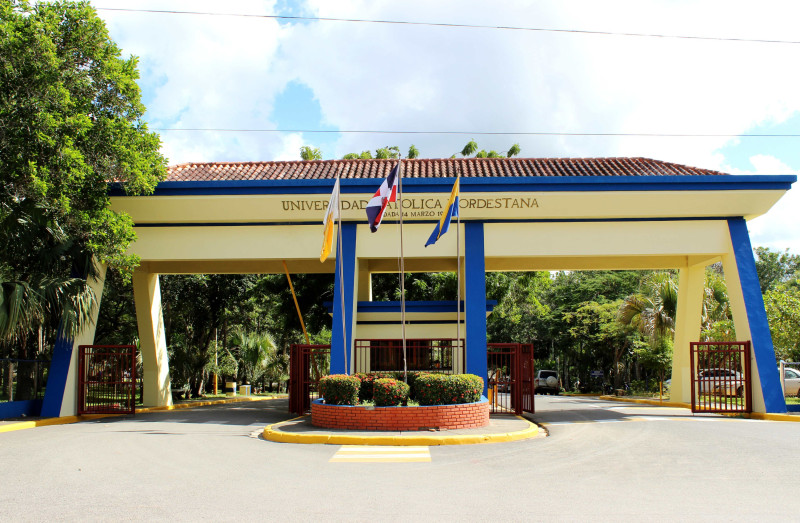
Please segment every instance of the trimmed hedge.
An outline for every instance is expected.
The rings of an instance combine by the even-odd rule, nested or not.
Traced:
[[[375,406],[392,406],[407,405],[410,387],[405,382],[390,378],[381,378],[374,380],[373,385],[374,398]]]
[[[416,377],[415,385],[416,391],[416,398],[420,405],[444,405],[464,403],[473,403],[479,401],[483,390],[483,379],[477,375],[469,374],[450,375],[436,374],[427,374]]]
[[[373,400],[373,384],[376,379],[385,378],[390,378],[399,381],[404,381],[402,371],[388,371],[384,372],[360,373],[353,374],[361,380],[361,384],[359,392],[359,401],[364,402]],[[427,372],[421,371],[410,371],[407,373],[408,379],[408,384],[410,388],[409,399],[416,399],[414,384],[417,377],[421,375],[427,374]]]
[[[358,405],[359,391],[361,384],[361,380],[354,376],[339,374],[322,377],[319,382],[320,393],[327,404],[340,405]]]

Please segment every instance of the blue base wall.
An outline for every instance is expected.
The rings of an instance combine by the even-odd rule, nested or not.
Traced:
[[[24,416],[40,416],[42,405],[42,400],[38,400],[16,401],[0,403],[0,419],[12,418]]]

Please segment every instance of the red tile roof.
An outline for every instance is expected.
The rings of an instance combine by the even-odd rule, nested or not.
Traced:
[[[408,178],[438,178],[455,177],[459,170],[462,177],[513,177],[632,176],[701,175],[722,175],[726,173],[644,158],[460,158],[456,159],[413,159],[403,160],[403,177]],[[342,179],[377,179],[386,177],[398,160],[373,160],[348,160],[244,162],[185,163],[168,167],[168,181],[284,180],[315,179],[335,179],[338,170]]]

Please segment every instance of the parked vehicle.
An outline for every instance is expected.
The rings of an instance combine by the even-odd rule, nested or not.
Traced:
[[[785,396],[796,396],[800,397],[800,371],[785,366],[784,371],[784,376]]]
[[[561,381],[557,372],[552,370],[540,370],[536,372],[534,380],[534,393],[552,394],[557,395],[559,394],[562,386]]]
[[[698,394],[712,394],[724,396],[735,396],[742,397],[744,390],[744,379],[741,373],[732,369],[722,368],[713,368],[709,369],[704,369],[698,372]]]

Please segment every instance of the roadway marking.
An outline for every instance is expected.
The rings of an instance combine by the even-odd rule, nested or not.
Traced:
[[[342,445],[329,462],[357,462],[361,463],[370,462],[430,462],[431,458],[428,446],[379,446],[357,445]]]

